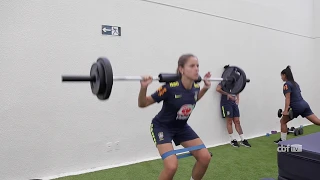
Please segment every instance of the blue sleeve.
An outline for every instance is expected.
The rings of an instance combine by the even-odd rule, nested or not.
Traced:
[[[287,93],[291,93],[292,92],[292,88],[290,84],[286,83],[283,85],[283,94],[285,95]]]
[[[158,88],[156,92],[154,92],[151,96],[154,100],[154,101],[158,103],[162,101],[167,99],[168,97],[168,85],[166,84]]]

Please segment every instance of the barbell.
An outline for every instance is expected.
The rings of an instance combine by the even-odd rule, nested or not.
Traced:
[[[90,82],[91,90],[94,95],[96,95],[99,100],[106,100],[110,97],[113,85],[113,81],[138,81],[142,80],[142,76],[114,76],[112,67],[110,61],[105,57],[99,57],[96,62],[92,64],[90,71],[90,75],[88,76],[76,75],[78,76],[62,76],[62,82]],[[233,94],[237,94],[243,91],[245,87],[247,82],[250,82],[250,79],[247,79],[245,72],[241,68],[234,66],[228,66],[223,67],[225,68],[221,78],[210,78],[209,81],[221,81],[222,89],[227,92]],[[153,80],[158,81],[161,83],[166,83],[178,81],[180,79],[179,75],[172,73],[161,73],[157,76],[153,76]],[[197,83],[201,82],[203,80],[200,75],[198,79],[194,82]]]

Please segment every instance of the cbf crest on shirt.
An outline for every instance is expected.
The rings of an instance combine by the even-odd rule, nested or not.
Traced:
[[[162,86],[154,93],[150,96],[158,103],[163,101],[163,105],[161,111],[155,116],[154,121],[158,122],[169,123],[174,123],[177,121],[187,121],[189,118],[196,105],[200,88],[199,84],[194,83],[192,89],[187,89],[182,85],[181,81],[174,82],[168,83]]]

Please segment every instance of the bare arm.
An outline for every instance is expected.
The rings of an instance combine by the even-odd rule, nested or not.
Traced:
[[[289,107],[290,103],[290,93],[286,93],[285,96],[285,105],[284,112],[288,112]]]
[[[228,95],[227,96],[229,95],[227,92],[223,91],[221,85],[218,84],[216,88],[216,91],[224,95]]]
[[[290,105],[290,97],[292,90],[290,84],[286,83],[283,85],[283,93],[285,96],[285,107],[283,111],[287,114],[288,113],[288,109]]]
[[[236,103],[239,104],[240,98],[239,94],[237,94],[236,98],[237,96]]]
[[[138,105],[140,108],[144,108],[147,107],[152,104],[155,103],[155,102],[151,96],[146,96],[147,91],[147,87],[141,87],[139,94],[138,101]]]

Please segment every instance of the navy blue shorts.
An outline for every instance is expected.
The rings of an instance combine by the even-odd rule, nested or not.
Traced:
[[[167,143],[172,143],[172,139],[173,140],[176,146],[180,145],[181,143],[186,141],[193,140],[199,137],[189,125],[187,124],[180,128],[171,128],[152,123],[151,124],[150,129],[152,138],[155,144],[155,145]]]
[[[299,116],[303,117],[304,118],[313,114],[314,114],[311,109],[309,105],[306,101],[303,101],[297,104],[295,104],[291,106],[293,114],[293,117],[296,118]]]
[[[240,112],[237,104],[232,104],[228,105],[221,105],[221,109],[222,117],[224,118],[228,117],[229,118],[240,117]]]

